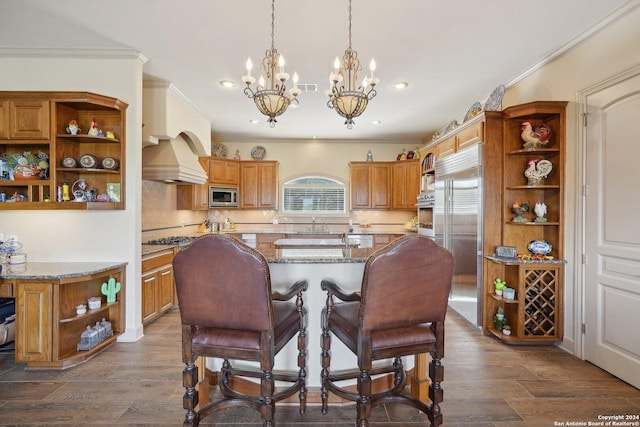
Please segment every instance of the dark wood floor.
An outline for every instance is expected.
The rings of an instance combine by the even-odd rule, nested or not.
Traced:
[[[465,426],[472,427],[538,427],[566,425],[570,422],[598,422],[601,415],[640,415],[640,391],[592,365],[580,360],[553,346],[533,347],[513,347],[481,334],[454,313],[447,317],[445,370],[443,414],[445,427]],[[5,426],[180,426],[183,420],[179,314],[173,310],[147,327],[143,338],[135,343],[116,343],[87,363],[64,371],[25,371],[24,366],[13,362],[13,354],[0,353],[0,425]],[[276,413],[276,424],[311,426],[350,426],[354,424],[355,411],[353,406],[331,406],[328,415],[322,415],[318,406],[309,406],[306,414],[299,416],[296,406],[278,406]],[[371,425],[390,427],[427,425],[424,417],[408,407],[395,405],[375,408]],[[258,414],[249,410],[227,410],[207,418],[202,425],[261,426]],[[313,347],[316,343],[310,343],[309,351],[317,351]]]

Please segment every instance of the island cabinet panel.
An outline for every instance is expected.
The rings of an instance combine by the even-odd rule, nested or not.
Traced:
[[[358,209],[390,209],[392,204],[391,201],[391,163],[387,162],[350,162],[350,168],[351,210]]]
[[[276,161],[244,161],[240,163],[240,209],[278,209],[278,166],[280,164]]]
[[[142,274],[141,278],[142,296],[142,323],[147,324],[162,315],[176,303],[175,294],[175,284],[173,272],[172,262],[175,250],[171,248],[143,256],[142,261]]]
[[[16,362],[47,362],[52,360],[52,337],[53,333],[52,310],[53,284],[49,282],[17,282],[17,295],[16,320],[20,326],[16,332]]]
[[[16,362],[26,363],[29,368],[67,368],[87,360],[113,342],[124,330],[125,266],[94,273],[90,273],[49,280],[39,279],[16,279],[16,347],[15,356]],[[104,320],[111,323],[112,335],[104,338],[87,349],[78,349],[82,333]],[[106,303],[106,297],[102,293],[102,286],[119,283],[121,288],[116,294],[116,302]],[[86,304],[89,297],[101,297],[100,307],[78,314],[76,307],[81,304]]]

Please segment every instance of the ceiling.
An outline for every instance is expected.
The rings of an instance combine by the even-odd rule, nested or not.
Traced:
[[[480,1],[458,0],[352,0],[352,46],[358,53],[367,71],[370,58],[375,58],[379,79],[378,94],[350,131],[342,118],[328,108],[325,92],[335,56],[341,56],[348,45],[348,0],[277,0],[275,6],[275,46],[286,59],[287,72],[297,71],[301,83],[318,84],[318,91],[301,93],[299,107],[285,111],[274,128],[270,128],[253,103],[243,93],[242,75],[246,74],[245,63],[250,56],[256,67],[271,44],[271,2],[267,0],[134,0],[0,0],[0,55],[53,49],[57,53],[89,52],[99,56],[134,49],[148,59],[144,67],[145,78],[169,81],[211,119],[214,138],[219,141],[306,139],[360,139],[394,142],[421,141],[454,120],[462,117],[474,102],[483,102],[497,86],[515,81],[524,73],[587,35],[628,0],[486,0]],[[218,83],[224,79],[236,82],[236,88],[224,89]],[[392,82],[405,81],[410,85],[402,91],[392,88]]]

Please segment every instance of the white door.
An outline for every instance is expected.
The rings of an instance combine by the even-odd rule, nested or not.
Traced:
[[[586,157],[585,246],[586,250],[585,285],[585,359],[640,389],[640,72],[603,86],[586,96],[588,116],[586,132]]]

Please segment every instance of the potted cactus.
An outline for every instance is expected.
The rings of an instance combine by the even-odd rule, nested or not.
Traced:
[[[496,295],[501,296],[503,295],[503,291],[506,287],[507,285],[505,281],[499,278],[495,278],[494,283],[495,291]]]

